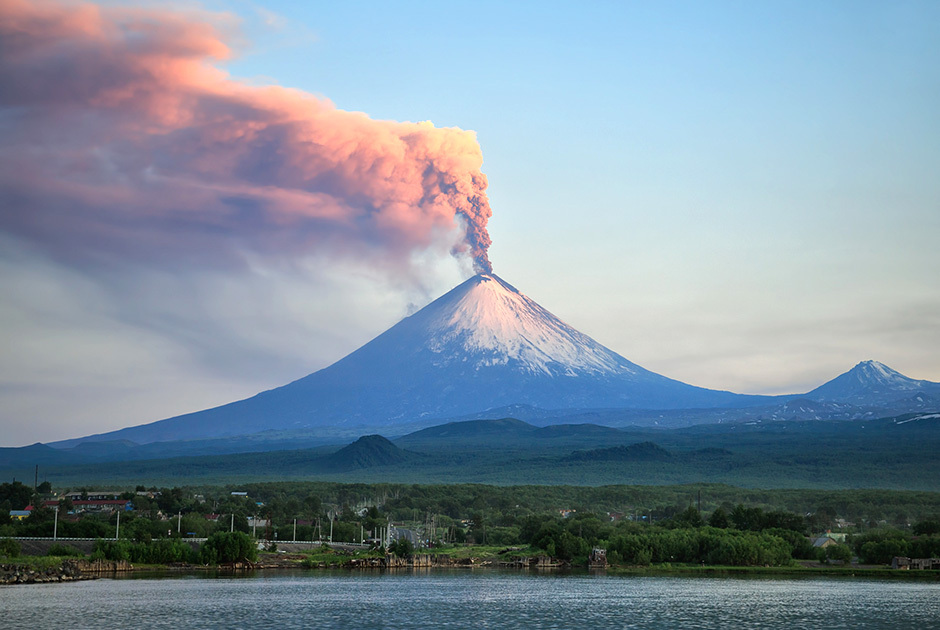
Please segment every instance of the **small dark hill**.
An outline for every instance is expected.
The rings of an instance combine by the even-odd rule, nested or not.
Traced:
[[[563,461],[576,462],[615,461],[666,461],[672,457],[671,453],[653,442],[643,442],[625,446],[619,446],[581,451],[577,451],[566,457]]]
[[[318,461],[318,467],[325,471],[343,471],[399,464],[415,459],[418,456],[400,448],[384,437],[379,435],[367,435],[360,438],[351,444],[330,455],[325,456]]]

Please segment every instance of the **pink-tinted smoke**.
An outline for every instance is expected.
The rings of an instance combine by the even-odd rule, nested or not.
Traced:
[[[194,11],[128,8],[79,3],[0,0],[0,230],[30,239],[60,256],[96,261],[146,257],[162,260],[208,257],[222,264],[246,250],[275,255],[323,251],[376,258],[384,264],[408,266],[416,253],[452,238],[456,254],[472,256],[476,270],[489,272],[487,222],[490,216],[481,152],[473,132],[418,123],[373,120],[363,114],[338,110],[329,102],[298,90],[241,83],[213,64],[230,56],[231,17]]]

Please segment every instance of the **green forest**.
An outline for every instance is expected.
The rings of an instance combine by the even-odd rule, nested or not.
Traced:
[[[132,502],[133,509],[119,514],[70,514],[66,498],[58,501],[59,515],[50,507],[35,507],[28,518],[0,524],[1,554],[16,555],[18,537],[100,538],[91,557],[155,564],[182,563],[206,564],[252,558],[256,539],[271,547],[292,540],[347,542],[366,542],[390,524],[413,531],[420,540],[418,546],[437,552],[468,546],[502,547],[515,553],[542,554],[573,564],[584,564],[593,547],[604,548],[611,565],[631,566],[669,563],[737,566],[787,566],[802,560],[831,563],[886,564],[895,556],[940,557],[940,493],[880,490],[751,490],[712,484],[671,486],[532,486],[377,484],[352,484],[321,482],[282,482],[224,486],[136,487],[120,495]],[[0,484],[0,503],[16,510],[56,495],[48,483],[41,494],[19,482]],[[837,532],[832,544],[820,549],[813,542],[828,532]],[[388,549],[405,556],[416,551],[410,543]],[[184,542],[186,538],[208,539],[197,548]],[[70,555],[66,540],[56,553]]]

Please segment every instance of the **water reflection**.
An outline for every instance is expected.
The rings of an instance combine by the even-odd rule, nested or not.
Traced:
[[[621,577],[598,575],[541,575],[493,571],[436,571],[416,573],[321,572],[276,572],[219,576],[179,574],[162,580],[138,575],[131,579],[1,588],[0,595],[5,620],[26,619],[30,627],[110,627],[191,628],[469,628],[767,628],[935,628],[940,617],[940,584],[862,579],[766,579],[662,577]]]

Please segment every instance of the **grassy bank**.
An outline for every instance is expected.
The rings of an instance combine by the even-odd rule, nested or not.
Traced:
[[[893,570],[887,567],[831,566],[809,566],[799,565],[772,567],[724,566],[716,565],[681,564],[664,563],[645,566],[609,567],[605,570],[608,575],[623,576],[728,576],[755,577],[816,577],[825,576],[849,578],[911,579],[917,580],[940,581],[940,571],[919,571]]]

